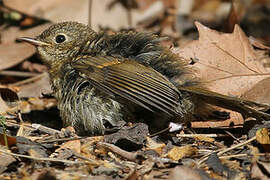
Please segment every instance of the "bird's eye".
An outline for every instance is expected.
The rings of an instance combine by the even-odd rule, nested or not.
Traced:
[[[57,35],[55,38],[56,43],[61,43],[65,41],[66,39],[67,38],[63,35]]]

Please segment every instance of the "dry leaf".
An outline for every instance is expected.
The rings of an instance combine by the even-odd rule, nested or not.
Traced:
[[[9,165],[17,161],[13,156],[7,154],[1,153],[0,156],[1,161],[0,162],[0,174],[1,174],[6,170],[7,170]]]
[[[153,150],[159,154],[161,155],[163,153],[163,149],[164,149],[166,145],[163,143],[158,143],[153,140],[149,137],[146,137],[147,141],[147,144],[146,145],[148,150]]]
[[[2,98],[1,96],[0,99],[0,113],[6,112],[9,108],[5,102]]]
[[[60,145],[62,146],[55,151],[56,152],[58,152],[62,149],[70,149],[75,152],[78,153],[82,152],[81,151],[81,144],[80,140],[72,140],[70,141],[69,141],[65,143],[62,145]]]
[[[223,33],[223,34],[208,28],[197,22],[196,23],[199,33],[199,40],[196,40],[177,50],[178,55],[187,59],[195,58],[199,60],[193,67],[198,71],[198,75],[206,84],[209,89],[222,94],[238,96],[243,94],[259,81],[267,77],[267,75],[259,75],[268,72],[258,60],[261,57],[257,57],[255,51],[252,47],[247,37],[237,24],[235,27],[234,32],[229,34]]]
[[[176,167],[172,170],[168,179],[173,180],[180,180],[178,179],[185,180],[202,180],[202,178],[199,173],[200,172],[196,171],[189,167],[185,166],[178,166]]]
[[[256,134],[256,138],[257,142],[259,142],[262,146],[266,152],[270,152],[270,140],[269,133],[267,128],[264,128],[257,130]]]
[[[193,59],[195,58],[199,61],[192,66],[197,71],[196,75],[204,82],[206,87],[213,91],[230,96],[240,96],[252,88],[257,82],[270,76],[267,70],[258,59],[260,59],[244,33],[237,24],[235,27],[233,33],[221,33],[210,29],[197,22],[196,25],[199,32],[199,39],[191,42],[180,49],[176,50],[180,57],[184,57],[186,59]],[[229,111],[231,118],[225,121],[213,122],[196,122],[192,123],[192,127],[221,127],[219,126],[228,127],[233,123],[235,125],[241,125],[244,121],[240,113]]]
[[[270,91],[270,77],[269,77],[265,79],[264,79],[257,83],[249,90],[243,95],[242,94],[242,98],[251,100],[259,103],[266,104],[270,105],[270,95],[269,97]]]
[[[270,144],[270,140],[269,133],[267,128],[263,128],[258,130],[257,130],[256,134],[256,138],[257,142],[259,142],[261,144]]]
[[[38,76],[32,78],[33,80],[33,81],[26,83],[20,83],[20,85],[15,86],[19,88],[18,96],[21,97],[42,97],[42,94],[48,94],[52,93],[50,82],[50,79],[48,73],[44,73],[40,75],[39,74],[38,80],[36,77]]]
[[[167,155],[168,157],[169,158],[173,160],[177,161],[185,157],[191,157],[189,156],[193,155],[197,153],[197,148],[193,147],[189,145],[185,145],[187,146],[179,147],[175,146],[169,151]]]
[[[9,146],[15,145],[17,142],[16,143],[16,138],[15,137],[6,135],[7,139],[8,145]],[[5,144],[4,138],[4,134],[0,134],[0,144],[4,146]]]
[[[39,73],[46,72],[48,69],[49,68],[45,65],[37,63],[33,63],[29,61],[24,61],[21,66],[22,69],[25,70],[32,72],[41,72]]]
[[[4,4],[9,7],[17,10],[26,14],[39,17],[57,22],[64,21],[64,20],[77,21],[83,22],[87,24],[88,18],[88,0],[80,0],[80,2],[71,0],[56,0],[58,1],[52,0],[23,0],[25,1],[17,0],[4,0]]]
[[[12,88],[8,88],[2,87],[4,88],[0,88],[0,113],[3,113],[9,110],[9,109],[17,106],[18,97],[17,93],[12,90],[10,89]]]
[[[216,140],[213,138],[202,135],[198,135],[193,137],[195,138],[195,139],[199,141],[203,141],[212,143]]]
[[[244,120],[241,114],[240,113],[229,110],[224,110],[224,109],[221,111],[225,111],[230,113],[230,118],[226,120],[220,121],[222,120],[214,121],[215,120],[207,121],[197,121],[191,122],[193,128],[194,127],[207,128],[211,127],[212,128],[216,127],[231,128],[238,128],[243,126],[244,122]]]
[[[48,109],[52,107],[56,106],[57,102],[55,98],[46,98],[42,99],[36,98],[30,98],[27,100],[23,100],[19,101],[18,106],[14,108],[14,110],[13,111],[9,110],[9,112],[17,112],[15,111],[20,110],[21,113],[30,113],[31,111],[40,110]]]
[[[89,0],[80,0],[80,2],[72,0],[38,0],[40,1],[32,0],[4,0],[4,4],[9,7],[13,8],[19,11],[33,16],[37,16],[46,19],[53,21],[51,22],[73,21],[77,21],[88,25],[88,13],[89,9],[88,4]],[[93,30],[98,30],[99,26],[108,27],[115,29],[119,29],[124,27],[128,27],[127,14],[124,8],[120,4],[116,4],[113,9],[109,11],[106,6],[112,1],[110,0],[103,0],[101,1],[92,1],[91,16],[91,22]]]
[[[255,38],[251,36],[249,36],[249,40],[251,44],[255,47],[260,48],[258,49],[270,50],[270,47],[265,45],[265,44],[258,39]]]
[[[35,47],[32,46],[26,43],[17,43],[15,42],[16,38],[26,36],[31,37],[35,37],[47,27],[48,27],[48,23],[44,25],[38,26],[37,27],[26,30],[23,31],[18,28],[9,28],[5,31],[1,32],[1,36],[0,53],[1,54],[0,59],[0,70],[6,69],[14,66],[18,64],[28,58],[32,56],[36,51]]]
[[[251,177],[252,179],[269,180],[269,176],[268,176],[270,172],[270,163],[268,162],[257,162],[253,164],[252,164],[250,172],[251,173]]]
[[[41,158],[45,156],[37,150],[39,149],[34,149],[32,148],[28,150],[28,154],[32,157]]]
[[[14,43],[9,43],[11,44],[1,44],[0,47],[0,55],[1,53],[0,62],[0,70],[6,69],[10,67],[14,66],[33,55],[35,52],[36,51],[34,47],[31,47],[31,45]]]
[[[6,44],[15,43],[15,40],[19,37],[35,37],[41,33],[43,31],[48,28],[51,24],[52,23],[48,23],[41,25],[24,30],[22,30],[18,27],[10,27],[5,30],[1,32],[1,42],[2,44]],[[28,43],[24,43],[22,44],[26,44]]]

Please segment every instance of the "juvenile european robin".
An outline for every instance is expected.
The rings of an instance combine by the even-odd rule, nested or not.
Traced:
[[[159,44],[160,38],[150,33],[124,32],[110,35],[100,32],[95,32],[87,26],[83,24],[75,22],[63,22],[51,26],[41,34],[35,38],[19,38],[36,46],[42,61],[49,66],[49,73],[54,94],[58,102],[58,107],[60,111],[60,115],[65,125],[72,125],[79,134],[103,134],[106,128],[104,124],[116,125],[121,121],[134,121],[138,120],[143,121],[158,127],[164,127],[169,121],[180,122],[192,121],[194,115],[203,113],[207,103],[229,108],[241,112],[247,112],[254,116],[258,114],[264,116],[264,113],[258,113],[247,107],[240,105],[243,101],[207,91],[196,87],[197,80],[193,78],[192,73],[186,65],[183,59],[174,54],[168,49]]]

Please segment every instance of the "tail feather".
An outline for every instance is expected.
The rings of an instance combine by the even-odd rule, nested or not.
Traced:
[[[259,120],[269,120],[270,118],[270,114],[266,113],[270,108],[270,106],[269,105],[257,103],[252,101],[246,100],[240,98],[227,96],[198,87],[193,87],[195,86],[189,87],[185,87],[181,86],[177,88],[183,92],[187,92],[198,99],[199,99],[199,102],[202,102],[227,109],[228,109],[241,113],[244,118],[251,117],[253,117]]]

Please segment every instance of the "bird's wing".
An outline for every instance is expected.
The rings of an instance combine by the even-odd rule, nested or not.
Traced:
[[[181,110],[179,113],[179,106],[181,102],[181,96],[179,92],[175,86],[164,76],[150,67],[147,67],[133,60],[116,58],[112,57],[100,57],[84,56],[77,59],[71,63],[72,67],[76,69],[83,78],[88,79],[90,83],[103,90],[107,92],[112,93],[115,95],[118,95],[131,101],[151,111],[159,110],[166,113],[170,115],[181,114]]]

